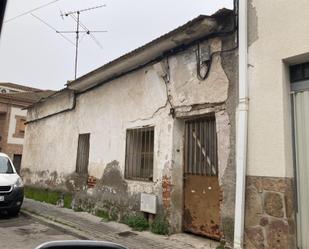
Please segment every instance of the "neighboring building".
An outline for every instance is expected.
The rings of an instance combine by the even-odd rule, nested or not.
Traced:
[[[67,84],[67,88],[32,106],[28,110],[24,155],[22,163],[22,174],[26,184],[75,192],[74,206],[86,210],[103,209],[119,219],[130,212],[142,210],[167,219],[172,233],[186,231],[217,239],[233,240],[235,184],[235,118],[237,87],[237,54],[235,20],[234,12],[228,10],[222,10],[211,16],[201,16],[147,44]]]
[[[25,92],[36,92],[41,91],[43,90],[39,89],[22,85],[6,82],[0,82],[0,93],[8,93]]]
[[[26,117],[27,115],[27,111],[25,108],[41,99],[50,95],[53,91],[45,91],[16,84],[10,83],[0,83],[0,147],[0,151],[6,153],[12,159],[15,166],[19,173],[21,163],[24,139]]]
[[[247,179],[246,238],[247,248],[297,248],[296,243],[298,237],[298,248],[309,249],[309,189],[308,185],[309,173],[309,80],[309,21],[309,4],[308,0],[291,1],[287,0],[277,1],[271,1],[249,0],[248,4],[249,24],[248,64],[249,80],[249,110]]]

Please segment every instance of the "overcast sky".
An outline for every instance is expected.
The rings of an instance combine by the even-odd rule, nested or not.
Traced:
[[[78,77],[144,44],[202,14],[209,15],[223,7],[232,9],[232,0],[59,0],[32,13],[57,30],[73,30],[77,27],[75,21],[69,17],[61,18],[59,13],[83,9],[104,4],[107,6],[84,12],[80,15],[81,21],[90,30],[105,30],[109,32],[93,34],[102,46],[103,50],[95,43],[89,35],[81,35],[78,68]],[[29,14],[4,23],[0,44],[0,82],[12,82],[45,89],[61,89],[67,81],[74,79],[74,67],[75,47],[53,30]],[[6,20],[52,1],[53,0],[9,0],[6,13]],[[67,38],[74,42],[75,34],[66,34]]]

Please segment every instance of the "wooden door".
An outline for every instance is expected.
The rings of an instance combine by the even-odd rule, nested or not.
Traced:
[[[77,156],[76,165],[76,172],[82,174],[87,174],[88,172],[89,154],[89,146],[90,134],[88,133],[86,134],[80,134],[78,140]]]

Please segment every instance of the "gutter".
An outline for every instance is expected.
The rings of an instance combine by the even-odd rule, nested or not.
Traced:
[[[248,48],[247,35],[248,31],[247,18],[247,0],[239,0],[237,8],[238,10],[238,28],[239,56],[239,91],[237,112],[236,117],[237,121],[236,128],[236,185],[235,208],[234,238],[234,248],[239,249],[243,248],[244,232],[245,200],[246,182],[247,154],[247,145],[248,123]]]

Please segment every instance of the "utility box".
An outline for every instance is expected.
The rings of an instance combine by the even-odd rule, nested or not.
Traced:
[[[141,200],[140,211],[153,214],[156,214],[157,210],[157,199],[156,195],[152,194],[141,193]]]

